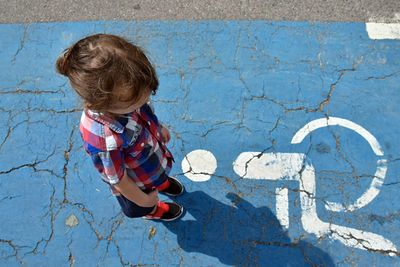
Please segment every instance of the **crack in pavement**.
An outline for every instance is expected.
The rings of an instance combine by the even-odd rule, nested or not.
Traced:
[[[24,30],[23,35],[20,41],[19,46],[17,50],[13,56],[11,60],[11,63],[14,65],[16,63],[16,59],[20,52],[21,52],[25,45],[25,43],[28,37],[29,28],[30,26],[29,24],[25,24],[24,26]]]
[[[383,80],[389,78],[390,78],[399,74],[400,74],[400,71],[395,71],[397,72],[393,72],[393,73],[381,76],[371,76],[365,79],[365,80],[369,81],[367,80]]]
[[[17,95],[24,94],[31,94],[35,95],[48,94],[57,94],[61,92],[64,94],[64,92],[60,89],[56,91],[50,90],[33,90],[23,89],[17,88],[16,90],[8,91],[0,91],[0,95],[11,94],[19,94]]]
[[[19,264],[24,265],[24,263],[20,257],[19,254],[19,249],[23,248],[23,246],[19,246],[14,244],[12,240],[8,240],[2,239],[0,237],[0,243],[6,244],[10,247],[11,247],[14,253],[14,254],[8,256],[3,259],[7,259],[11,257],[15,257]]]
[[[65,160],[63,168],[63,177],[62,177],[64,181],[64,191],[63,189],[64,194],[64,198],[62,202],[63,203],[68,203],[67,194],[67,184],[68,166],[70,158],[70,154],[73,148],[73,138],[77,127],[73,127],[70,133],[68,141],[68,145],[67,150],[64,151],[64,160]]]
[[[80,113],[84,110],[81,108],[75,108],[63,110],[48,109],[38,108],[31,108],[27,109],[24,109],[19,111],[16,115],[23,113],[35,113],[33,112],[43,113],[62,114]],[[5,112],[11,112],[15,110],[13,110],[2,110]]]
[[[50,184],[52,187],[53,192],[52,193],[50,197],[50,201],[49,210],[43,215],[43,219],[44,218],[49,215],[50,215],[50,233],[48,237],[47,238],[43,238],[40,240],[36,242],[36,244],[31,251],[25,253],[24,256],[31,254],[35,254],[35,255],[39,253],[38,250],[40,245],[44,242],[45,242],[45,244],[41,253],[44,255],[47,247],[49,243],[52,239],[54,235],[55,230],[54,229],[54,222],[56,218],[56,213],[55,215],[53,211],[54,207],[54,201],[56,190],[54,186],[55,185]]]
[[[2,171],[0,171],[0,175],[8,174],[17,170],[24,168],[32,168],[35,172],[42,171],[44,170],[37,169],[37,165],[38,165],[49,160],[49,158],[53,156],[55,153],[55,149],[51,154],[46,157],[45,159],[39,160],[36,159],[33,163],[27,163],[14,167],[13,167],[10,169]]]
[[[400,252],[393,250],[388,250],[376,249],[372,248],[370,242],[369,242],[366,240],[359,238],[356,237],[350,233],[351,234],[347,234],[343,233],[333,230],[330,227],[331,234],[335,234],[346,240],[351,240],[356,241],[358,245],[360,245],[366,250],[371,252],[375,252],[380,253],[386,255],[391,255],[400,256]]]
[[[18,127],[24,123],[30,121],[28,120],[24,120],[14,125],[12,125],[11,121],[18,115],[16,114],[12,114],[13,111],[9,111],[2,109],[1,108],[1,112],[3,112],[8,113],[8,117],[7,124],[8,129],[6,135],[0,145],[0,151],[4,145],[10,137],[13,131]]]

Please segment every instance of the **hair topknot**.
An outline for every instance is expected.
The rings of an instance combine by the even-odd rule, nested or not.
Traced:
[[[68,59],[71,52],[71,48],[67,48],[59,57],[56,62],[56,66],[57,72],[65,76],[68,76]]]

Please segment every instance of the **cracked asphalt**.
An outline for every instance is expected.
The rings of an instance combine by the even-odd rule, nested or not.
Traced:
[[[400,40],[370,40],[364,23],[342,23],[246,21],[93,21],[87,22],[4,24],[0,26],[0,191],[0,266],[164,266],[400,266],[399,253],[394,250],[374,249],[364,239],[331,229],[347,241],[347,245],[328,234],[319,237],[303,228],[300,193],[307,193],[315,202],[319,218],[325,222],[379,235],[400,247],[400,195],[400,138],[400,93]],[[176,200],[186,206],[187,214],[178,222],[162,223],[139,219],[132,220],[123,216],[116,201],[102,182],[82,148],[78,127],[81,111],[79,100],[63,77],[56,74],[54,64],[57,57],[67,46],[86,35],[99,32],[104,32],[122,35],[143,47],[155,65],[160,79],[160,88],[153,100],[158,118],[170,127],[172,138],[170,147],[176,159],[172,173],[179,177],[188,191]],[[246,179],[233,172],[233,162],[242,152],[276,153],[304,153],[315,169],[316,195],[304,190],[297,181],[281,180]],[[360,134],[341,126],[330,126],[313,131],[299,144],[292,144],[291,140],[297,131],[312,120],[337,117],[352,121],[368,130],[380,144],[387,166],[383,184],[378,186],[379,195],[367,205],[353,211],[336,212],[326,209],[326,204],[333,202],[349,206],[369,188],[376,175],[378,157]],[[207,182],[193,182],[186,177],[181,168],[181,162],[188,153],[197,149],[210,150],[217,160],[217,170]],[[289,227],[284,228],[277,215],[277,188],[288,188]]]

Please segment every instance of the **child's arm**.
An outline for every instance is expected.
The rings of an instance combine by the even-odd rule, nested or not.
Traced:
[[[171,135],[170,137],[170,133],[168,129],[169,128],[167,128],[162,124],[160,124],[161,130],[160,129],[162,137],[164,143],[166,144],[170,141]]]
[[[170,137],[170,133],[168,129],[162,122],[158,120],[159,124],[159,130],[161,133],[162,137],[162,141],[166,144],[170,141],[171,135]],[[152,113],[157,117],[155,114],[155,111],[154,106],[151,100],[150,99],[147,103]]]
[[[122,195],[131,201],[138,205],[142,207],[153,207],[157,205],[159,199],[158,196],[158,192],[157,190],[153,191],[148,194],[144,193],[136,184],[133,180],[129,178],[126,172],[125,172],[124,176],[120,182],[114,186]]]

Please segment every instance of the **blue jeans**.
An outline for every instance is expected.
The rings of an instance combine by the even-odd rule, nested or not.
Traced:
[[[123,212],[127,217],[132,218],[142,217],[149,214],[154,210],[155,206],[153,207],[142,207],[129,200],[121,194],[120,196],[116,196],[117,199],[120,205]]]
[[[142,207],[133,202],[129,200],[121,194],[120,196],[116,196],[117,200],[120,205],[123,212],[127,217],[133,218],[142,217],[149,214],[154,210],[155,206],[151,207]],[[155,187],[159,190],[163,190],[163,189],[168,182],[169,185],[168,179],[168,175],[164,172],[157,180],[158,184],[159,185]],[[143,190],[146,194],[150,193],[152,190],[150,189],[146,189],[148,190]]]

